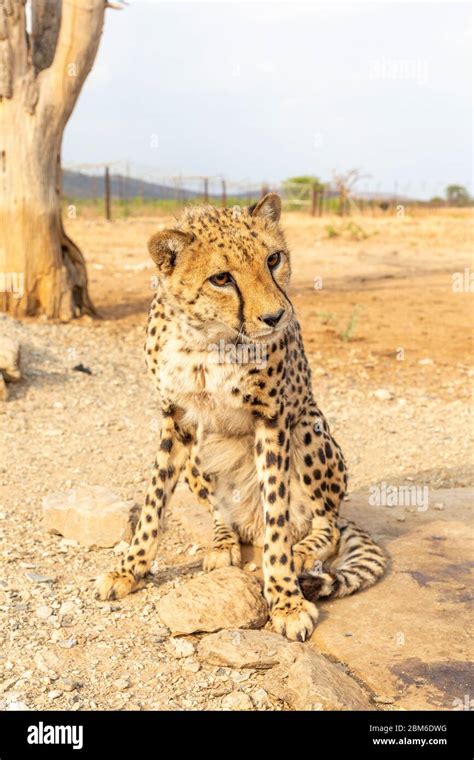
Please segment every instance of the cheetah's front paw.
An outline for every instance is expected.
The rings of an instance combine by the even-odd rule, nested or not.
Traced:
[[[290,608],[286,608],[277,606],[272,609],[271,616],[272,625],[275,631],[291,640],[304,641],[311,636],[318,618],[318,612],[314,604],[305,600],[302,597],[295,600]]]
[[[136,591],[145,585],[145,581],[142,579],[137,580],[131,572],[129,573],[115,571],[103,574],[96,579],[95,586],[95,598],[102,600],[113,600],[120,599],[127,595]]]
[[[206,553],[203,562],[203,567],[204,571],[209,572],[215,569],[230,566],[241,567],[241,556],[240,545],[237,543],[231,543],[220,547],[213,547]]]

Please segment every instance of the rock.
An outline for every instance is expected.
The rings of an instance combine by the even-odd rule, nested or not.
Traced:
[[[43,649],[36,652],[34,656],[34,662],[37,669],[45,673],[49,673],[50,671],[57,672],[61,669],[61,661],[55,653],[47,649]]]
[[[70,637],[64,640],[58,642],[59,646],[65,649],[69,649],[72,648],[77,645],[77,640],[74,636],[70,636]]]
[[[241,683],[247,681],[250,677],[251,673],[249,671],[245,672],[236,671],[232,671],[230,675],[232,681],[233,679],[234,683]]]
[[[163,626],[159,627],[155,629],[155,634],[153,638],[156,644],[157,643],[161,643],[167,639],[170,635],[170,631],[167,627]]]
[[[45,528],[50,532],[59,534],[67,538],[75,539],[83,546],[111,547],[121,541],[129,541],[132,536],[132,524],[135,512],[134,502],[121,500],[116,494],[107,488],[100,486],[82,487],[63,492],[52,493],[43,498],[43,516]]]
[[[62,616],[70,614],[77,611],[77,607],[75,603],[69,600],[63,602],[60,607],[59,610],[59,615]]]
[[[36,608],[36,616],[41,619],[44,620],[48,619],[53,613],[53,609],[50,607],[46,605],[41,605]]]
[[[11,701],[7,701],[6,708],[5,706],[6,711],[29,711],[30,708],[25,703],[20,700],[15,699]]]
[[[173,638],[169,640],[169,647],[173,655],[177,658],[183,658],[188,657],[195,653],[195,647],[192,642],[188,641],[183,638]]]
[[[157,608],[160,618],[170,629],[173,634],[189,634],[197,632],[213,632],[225,628],[258,628],[266,622],[268,615],[267,606],[262,594],[260,583],[253,577],[235,567],[226,567],[194,578],[188,582],[173,589],[158,602]]]
[[[243,692],[237,690],[230,693],[225,696],[222,701],[222,705],[223,709],[228,711],[235,710],[245,711],[246,710],[252,710],[254,706],[250,697]]]
[[[114,685],[116,689],[122,690],[126,690],[126,689],[130,688],[131,684],[130,678],[126,677],[125,678],[121,678],[114,681]]]
[[[196,673],[200,671],[201,667],[200,663],[197,660],[188,658],[183,661],[183,668],[193,673]]]
[[[17,676],[7,679],[2,682],[0,682],[0,693],[8,692],[15,683],[19,680]]]
[[[115,545],[112,551],[115,556],[123,555],[127,551],[129,546],[129,542],[121,540],[116,546]]]
[[[0,373],[0,400],[3,401],[7,401],[8,399],[8,388],[6,384],[5,380],[1,372]]]
[[[34,572],[27,572],[26,575],[27,578],[34,583],[55,583],[56,579],[52,577],[47,576]]]
[[[296,710],[373,710],[369,697],[353,678],[344,672],[341,667],[310,648],[307,644],[290,643],[280,653],[280,663],[267,673],[264,680],[266,690],[283,701]]]
[[[254,701],[257,705],[267,705],[269,702],[269,697],[267,692],[262,688],[261,688],[256,690],[256,691],[252,693],[252,697]]]
[[[64,538],[59,541],[58,545],[58,549],[63,553],[67,553],[69,548],[78,548],[79,546],[79,542],[74,539],[70,539]]]
[[[48,692],[48,697],[50,700],[54,700],[58,698],[62,695],[62,692],[59,690],[55,689]]]
[[[389,390],[382,388],[378,389],[376,389],[373,393],[374,398],[378,399],[379,400],[388,400],[392,399],[393,395]]]
[[[63,678],[56,681],[56,686],[62,691],[69,692],[73,692],[79,687],[78,683],[72,680],[67,678]]]
[[[279,663],[279,654],[288,644],[287,640],[277,634],[265,631],[241,630],[225,630],[207,636],[201,640],[198,649],[199,656],[204,660],[212,664],[235,668],[268,669]]]
[[[0,334],[0,372],[5,380],[11,382],[21,380],[20,359],[20,345],[18,341],[13,338],[3,334]]]

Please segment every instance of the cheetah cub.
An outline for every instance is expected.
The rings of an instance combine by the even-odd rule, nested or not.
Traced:
[[[141,587],[156,553],[161,522],[182,470],[191,491],[213,513],[214,541],[204,560],[205,570],[240,564],[240,543],[263,546],[264,591],[275,630],[293,640],[305,640],[312,632],[318,616],[315,601],[320,597],[340,597],[371,586],[384,572],[384,554],[364,531],[337,515],[347,487],[346,465],[341,451],[313,397],[311,377],[295,312],[287,293],[290,274],[290,256],[279,222],[282,202],[272,192],[248,209],[189,208],[174,228],[157,232],[149,242],[149,252],[158,269],[159,286],[151,306],[146,338],[146,360],[159,394],[162,417],[160,438],[148,494],[129,550],[119,570],[98,577],[96,597],[116,600]]]

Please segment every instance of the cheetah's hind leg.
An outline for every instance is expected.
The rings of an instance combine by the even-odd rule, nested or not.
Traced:
[[[311,571],[317,569],[322,570],[323,562],[336,553],[339,540],[339,531],[336,525],[336,517],[333,513],[324,517],[318,516],[313,517],[311,530],[307,536],[297,543],[293,545],[293,552],[296,571],[299,574],[306,570]]]
[[[239,538],[236,532],[225,523],[218,506],[214,493],[214,485],[212,479],[200,469],[200,461],[197,455],[197,450],[193,448],[185,472],[185,479],[191,491],[197,498],[199,502],[208,508],[212,515],[214,532],[212,545],[206,552],[203,562],[203,569],[208,572],[221,567],[234,566],[241,567],[241,555]]]

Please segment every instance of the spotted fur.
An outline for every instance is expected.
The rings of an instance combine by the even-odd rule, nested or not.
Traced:
[[[277,195],[269,194],[250,209],[192,208],[185,213],[174,228],[154,234],[148,246],[159,273],[159,286],[151,307],[146,340],[146,361],[160,396],[162,425],[151,482],[131,546],[118,571],[99,577],[96,594],[103,599],[119,598],[140,587],[156,553],[162,519],[182,471],[195,497],[210,509],[214,523],[214,541],[203,563],[206,570],[240,564],[240,543],[263,546],[264,591],[275,630],[292,639],[303,640],[312,633],[318,614],[314,602],[320,597],[343,596],[372,585],[385,569],[383,552],[364,531],[337,515],[348,484],[344,457],[313,397],[311,375],[294,310],[287,294],[290,272],[290,256],[279,222],[281,204]]]

